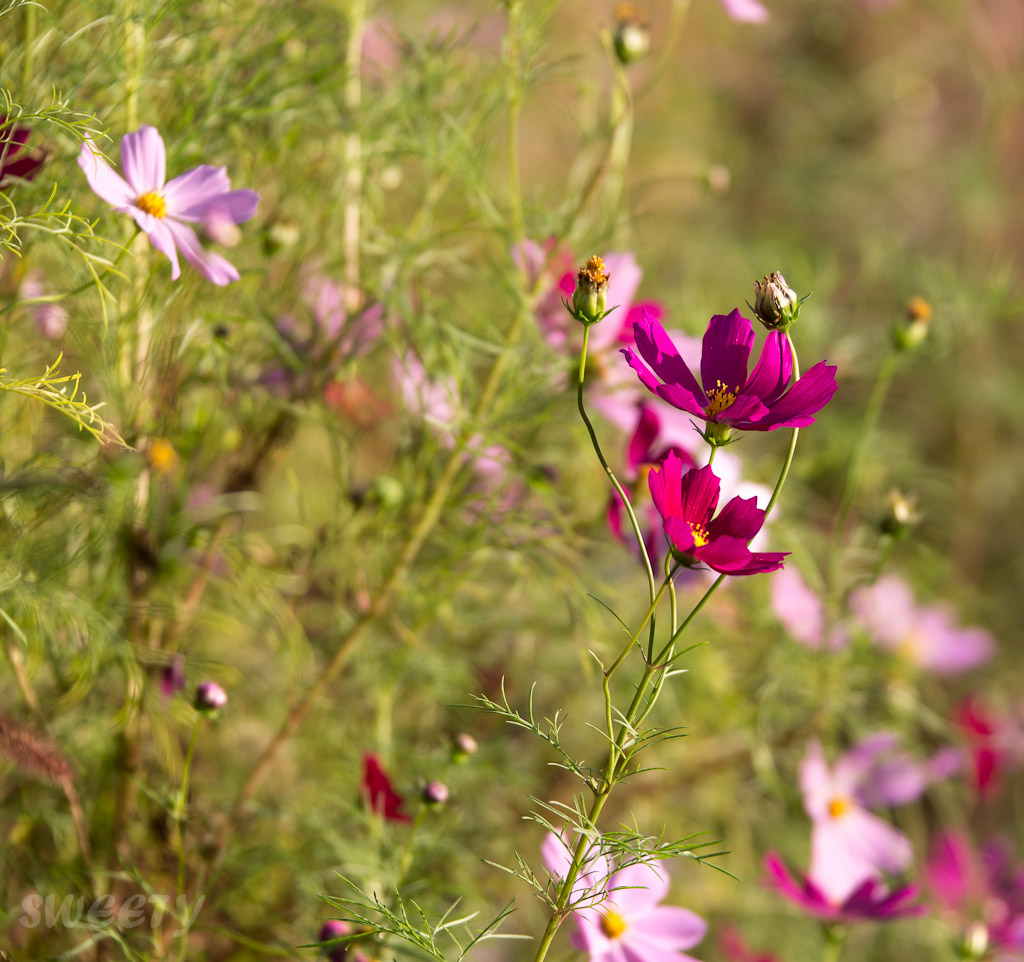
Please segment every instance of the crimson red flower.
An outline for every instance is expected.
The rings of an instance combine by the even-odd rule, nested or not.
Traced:
[[[404,822],[411,821],[410,817],[401,811],[404,800],[394,789],[391,781],[381,765],[377,756],[373,754],[365,754],[363,758],[363,770],[362,791],[369,809],[389,821]]]
[[[670,452],[649,476],[650,491],[675,557],[689,567],[703,565],[725,574],[747,575],[781,569],[786,552],[751,552],[747,546],[764,524],[765,512],[757,506],[756,498],[733,497],[715,518],[720,494],[720,482],[710,465],[683,473],[683,460],[677,455]]]

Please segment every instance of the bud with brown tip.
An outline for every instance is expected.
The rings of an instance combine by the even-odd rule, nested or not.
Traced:
[[[571,310],[576,319],[587,325],[594,323],[602,319],[607,313],[607,293],[610,276],[601,257],[594,255],[578,270],[576,277],[576,286],[572,300]]]
[[[777,330],[786,331],[798,318],[801,301],[787,283],[781,272],[775,271],[754,282],[754,303],[752,307],[755,314],[769,330]]]
[[[615,11],[615,25],[613,35],[613,42],[616,55],[620,62],[624,65],[643,59],[650,51],[651,39],[648,24],[636,6],[631,3],[619,3]]]
[[[894,346],[901,351],[908,351],[913,350],[920,346],[927,337],[933,315],[932,305],[923,297],[915,296],[908,302],[904,321],[894,329],[893,336]]]

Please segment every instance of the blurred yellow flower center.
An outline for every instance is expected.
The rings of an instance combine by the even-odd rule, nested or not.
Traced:
[[[707,530],[701,525],[691,522],[689,524],[694,541],[695,547],[704,547],[710,540]]]
[[[837,796],[829,801],[828,810],[829,816],[834,819],[840,817],[851,809],[851,802],[848,798],[841,796]]]
[[[177,464],[177,454],[170,442],[161,438],[152,441],[147,452],[149,464],[153,471],[159,474],[165,474],[171,471]]]
[[[730,390],[719,380],[716,385],[711,391],[707,392],[710,402],[705,411],[706,415],[711,416],[715,416],[731,406],[736,399],[737,393]]]
[[[605,935],[610,939],[615,939],[620,937],[627,928],[626,922],[618,912],[610,910],[601,917],[601,928]]]
[[[166,212],[166,203],[163,197],[155,192],[148,192],[141,195],[135,200],[134,205],[141,210],[159,219],[165,218]]]

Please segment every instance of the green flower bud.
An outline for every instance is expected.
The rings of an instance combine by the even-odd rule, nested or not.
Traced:
[[[769,330],[786,330],[799,317],[800,301],[795,293],[788,285],[782,274],[776,271],[764,276],[762,281],[754,281],[754,292],[755,296],[753,308],[755,314]]]
[[[918,510],[915,495],[906,495],[894,488],[887,494],[884,513],[879,524],[882,533],[895,538],[903,537],[920,522],[920,514]]]
[[[577,271],[576,286],[572,301],[572,309],[577,318],[587,325],[602,319],[607,307],[606,298],[610,275],[599,256],[594,255]]]
[[[613,42],[616,55],[620,62],[624,65],[641,60],[649,53],[651,40],[648,24],[634,5],[630,3],[620,3],[616,8],[615,15],[616,21],[613,34]]]
[[[920,346],[927,337],[933,315],[933,310],[931,304],[921,296],[915,296],[908,302],[904,322],[895,328],[893,332],[894,345],[898,350],[905,351],[913,350]]]

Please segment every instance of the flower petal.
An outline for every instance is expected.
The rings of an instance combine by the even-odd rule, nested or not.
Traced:
[[[783,427],[805,427],[815,422],[813,416],[830,401],[837,389],[835,374],[838,368],[823,361],[815,365],[802,377],[798,380],[784,396],[772,404],[769,414],[758,422],[754,430],[772,430]]]
[[[175,239],[169,228],[169,223],[143,211],[131,205],[128,210],[139,226],[147,235],[154,247],[167,256],[171,263],[172,270],[171,279],[176,280],[180,275],[180,269]]]
[[[667,384],[675,384],[693,395],[700,402],[699,407],[701,411],[708,403],[708,399],[680,355],[675,345],[650,311],[644,311],[641,320],[634,325],[634,339],[640,354],[654,372]]]
[[[673,548],[681,554],[692,554],[696,547],[691,527],[688,523],[678,518],[669,518],[664,520],[664,530]]]
[[[792,353],[786,336],[780,332],[774,331],[768,334],[757,363],[754,369],[743,388],[743,393],[756,396],[769,405],[783,394],[790,381],[792,374]]]
[[[652,499],[658,511],[664,519],[675,518],[683,518],[682,490],[683,468],[683,461],[676,453],[670,452],[662,461],[660,465],[651,471],[648,478],[648,484]]]
[[[728,15],[737,22],[758,23],[765,22],[769,17],[769,11],[757,0],[720,0]]]
[[[732,392],[738,392],[746,382],[749,358],[755,338],[751,322],[740,314],[737,308],[728,315],[716,315],[712,317],[704,336],[701,360],[701,378],[705,393],[710,393],[720,384]]]
[[[99,197],[116,209],[123,210],[130,204],[136,195],[128,183],[116,173],[93,146],[90,141],[85,141],[79,153],[78,164],[85,174],[90,187]]]
[[[194,222],[202,220],[215,208],[236,223],[242,223],[254,216],[259,198],[258,192],[249,189],[231,190],[226,168],[201,165],[171,180],[166,186],[164,193],[169,215],[183,221]]]
[[[185,225],[169,219],[164,220],[176,244],[187,261],[205,278],[218,286],[223,286],[240,278],[238,272],[232,264],[219,255],[203,248],[193,230]]]
[[[633,916],[647,912],[668,894],[669,883],[667,873],[664,869],[648,863],[638,863],[621,868],[613,874],[608,882],[608,891],[615,906],[619,909],[622,916],[631,921]]]
[[[721,536],[730,536],[743,539],[747,544],[759,532],[764,522],[765,512],[757,506],[757,499],[734,497],[726,505],[719,514],[708,526],[708,532],[713,540]]]
[[[701,468],[687,472],[681,481],[682,509],[681,516],[685,521],[707,526],[713,515],[718,503],[720,492],[720,482],[709,464]]]
[[[697,914],[687,909],[671,906],[656,906],[636,923],[636,937],[668,945],[677,949],[687,949],[699,943],[705,936],[708,924]]]
[[[158,131],[153,126],[142,125],[137,132],[126,134],[121,140],[121,163],[127,180],[137,196],[153,191],[159,191],[164,187],[166,167],[166,155],[164,143]]]

